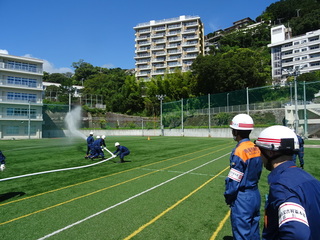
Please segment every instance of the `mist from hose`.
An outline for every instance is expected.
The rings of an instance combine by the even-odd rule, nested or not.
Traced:
[[[79,137],[83,139],[85,139],[87,138],[83,133],[79,131],[81,123],[82,117],[82,110],[81,106],[77,106],[69,112],[67,114],[64,120],[67,128],[69,131],[69,136],[72,137]]]

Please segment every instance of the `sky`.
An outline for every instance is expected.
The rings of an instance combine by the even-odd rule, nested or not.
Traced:
[[[135,32],[133,28],[139,24],[155,20],[160,20],[178,17],[182,15],[199,16],[204,25],[205,35],[221,29],[232,26],[235,21],[248,17],[254,20],[271,4],[278,0],[164,0],[157,1],[145,0],[34,0],[0,0],[0,14],[1,18],[0,37],[0,53],[35,58],[44,60],[44,71],[51,73],[58,73],[73,72],[72,63],[82,60],[95,66],[110,68],[130,69],[135,67]]]

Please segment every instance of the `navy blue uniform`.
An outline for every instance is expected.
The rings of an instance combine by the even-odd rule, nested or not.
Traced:
[[[234,239],[245,239],[256,240],[260,239],[259,228],[260,213],[261,197],[258,188],[258,182],[260,178],[262,170],[262,162],[260,158],[260,150],[247,138],[240,141],[233,150],[230,157],[230,171],[225,181],[226,185],[226,190],[224,194],[226,202],[231,207],[231,222],[233,235]]]
[[[263,232],[263,239],[275,239],[316,240],[320,239],[320,226],[319,222],[320,218],[320,182],[302,169],[296,167],[293,161],[288,161],[281,164],[271,171],[268,177],[270,188],[266,207],[265,224]]]
[[[89,155],[91,148],[92,145],[95,140],[94,139],[92,135],[90,135],[87,139],[87,150],[86,154]]]
[[[302,137],[298,135],[297,136],[299,144],[299,149],[298,153],[293,155],[293,160],[295,164],[296,162],[297,155],[299,157],[300,165],[302,168],[304,165],[304,158],[303,160],[304,154],[304,141]]]
[[[92,152],[90,157],[88,158],[96,158],[100,156],[100,157],[104,158],[104,154],[102,150],[102,146],[106,147],[104,139],[100,138],[96,140],[95,140],[92,145],[91,152]]]
[[[5,160],[6,158],[3,154],[1,150],[0,153],[0,164],[5,164]]]
[[[116,151],[112,153],[115,154],[117,155],[115,156],[119,156],[122,161],[124,157],[130,154],[130,152],[128,148],[124,146],[120,146],[122,145],[118,146]]]

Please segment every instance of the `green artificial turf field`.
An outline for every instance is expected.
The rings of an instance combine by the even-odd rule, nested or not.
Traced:
[[[149,140],[145,137],[107,137],[106,142],[108,150],[115,151],[114,142],[118,141],[131,150],[131,154],[124,159],[132,161],[120,164],[111,161],[91,160],[84,159],[86,148],[85,140],[78,139],[67,139],[11,140],[0,142],[0,147],[7,159],[6,170],[0,173],[0,239],[99,239],[230,239],[232,233],[228,215],[229,209],[223,200],[224,180],[228,173],[230,152],[236,143],[231,139],[172,137],[153,137]],[[317,163],[320,153],[319,149],[307,147],[305,151],[305,169],[320,180],[320,172]],[[268,173],[264,168],[259,185],[263,201],[268,189],[266,177]],[[320,145],[320,141],[307,140],[305,145]],[[63,168],[65,171],[46,172]],[[31,176],[28,174],[44,172],[45,173]],[[78,166],[85,166],[82,168],[67,170]],[[263,214],[264,201],[260,209]],[[95,166],[84,167],[95,163]],[[107,159],[109,154],[105,152]]]

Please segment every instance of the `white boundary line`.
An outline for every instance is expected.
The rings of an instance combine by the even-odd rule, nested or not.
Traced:
[[[75,167],[60,169],[45,171],[41,172],[33,173],[17,176],[1,179],[0,178],[0,182],[14,179],[26,177],[31,176],[39,175],[48,173],[64,171],[73,170],[78,169],[85,168],[100,164],[104,162],[108,161],[114,158],[116,156],[113,156],[111,157],[98,162],[87,165]]]
[[[222,158],[228,155],[230,155],[230,153],[227,153],[217,158],[203,164],[199,166],[181,174],[170,179],[157,185],[139,193],[131,197],[105,209],[98,212],[85,218],[80,220],[65,227],[55,231],[43,237],[38,239],[39,240],[43,240],[55,235],[61,232],[79,224],[92,218],[110,210],[127,202],[157,188],[178,178],[189,173],[202,167],[213,162]]]

